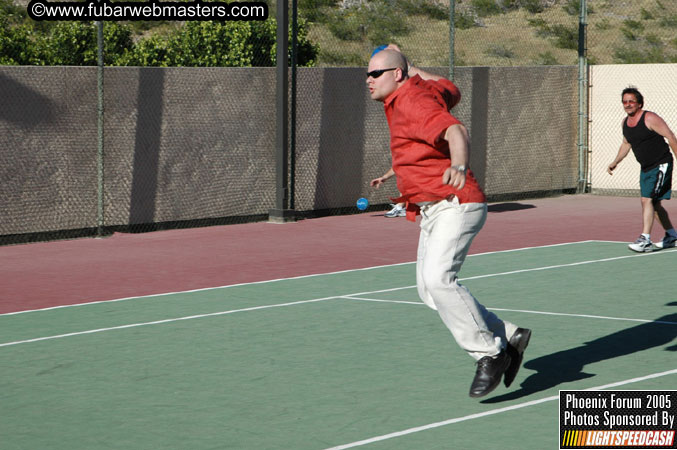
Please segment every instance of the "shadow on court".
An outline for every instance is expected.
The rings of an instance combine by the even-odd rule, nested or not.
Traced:
[[[532,209],[536,207],[536,206],[532,204],[528,204],[511,202],[506,202],[508,203],[504,203],[492,204],[488,205],[488,212],[493,213],[498,213],[502,212],[515,211],[527,209]]]
[[[677,336],[677,312],[658,318],[653,322],[640,325],[617,332],[586,343],[580,346],[527,361],[522,367],[536,372],[523,381],[520,389],[484,401],[481,403],[495,403],[517,399],[555,387],[561,384],[593,377],[597,374],[584,372],[586,365],[635,353],[668,344]],[[677,351],[677,344],[665,348],[665,351]],[[668,305],[674,307],[677,303],[673,302]],[[631,373],[627,373],[625,377],[632,377]],[[528,350],[525,355],[528,359]]]

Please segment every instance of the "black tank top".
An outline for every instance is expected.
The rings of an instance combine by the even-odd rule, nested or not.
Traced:
[[[654,168],[661,164],[672,161],[672,157],[669,146],[663,137],[654,131],[648,129],[645,123],[645,111],[643,111],[639,121],[636,126],[632,127],[627,125],[628,117],[623,123],[623,134],[625,138],[630,144],[637,160],[641,166],[641,170],[645,172]]]

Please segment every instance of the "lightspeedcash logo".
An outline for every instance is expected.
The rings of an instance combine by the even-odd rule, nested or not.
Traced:
[[[675,434],[677,430],[677,391],[672,390],[654,391],[560,391],[560,449],[591,448],[655,448],[672,449],[677,448],[675,444]]]

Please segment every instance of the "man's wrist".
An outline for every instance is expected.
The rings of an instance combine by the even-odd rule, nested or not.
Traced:
[[[465,165],[454,165],[450,167],[458,172],[463,173],[463,175],[465,175],[467,171],[467,166]]]

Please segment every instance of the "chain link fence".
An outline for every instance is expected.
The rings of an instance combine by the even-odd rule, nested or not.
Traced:
[[[366,213],[384,210],[398,194],[393,180],[377,191],[368,184],[390,167],[389,134],[381,104],[368,99],[363,74],[374,46],[396,42],[415,64],[455,80],[464,97],[453,113],[468,126],[472,139],[471,165],[491,200],[517,200],[550,193],[573,192],[579,187],[581,139],[577,134],[581,112],[577,104],[580,76],[580,48],[586,49],[592,72],[606,65],[677,63],[677,3],[665,0],[330,0],[289,0],[290,12],[298,12],[293,135],[290,161],[292,206],[300,215],[356,213],[355,199],[367,196],[373,206]],[[105,22],[105,55],[104,226],[107,231],[143,231],[265,219],[275,202],[275,1],[268,1],[270,18],[262,22]],[[86,235],[97,233],[97,70],[64,66],[96,65],[96,26],[85,22],[33,23],[25,17],[25,4],[0,0],[0,64],[21,66],[0,68],[0,92],[5,102],[0,117],[1,141],[0,244]],[[632,194],[634,187],[618,187],[594,171],[606,157],[598,144],[613,141],[617,151],[620,117],[617,102],[598,108],[595,89],[606,83],[601,75],[593,78],[590,112],[591,122],[590,171],[584,175],[593,192]],[[667,117],[677,117],[664,94],[649,90],[646,105]],[[655,79],[675,81],[674,72],[653,70],[654,80],[641,81],[638,86],[664,86]],[[598,133],[602,117],[615,118],[606,135]],[[618,67],[619,84],[626,84],[622,66]],[[674,92],[670,82],[663,89]]]
[[[274,200],[275,163],[274,159],[275,111],[272,102],[261,102],[259,97],[274,98],[275,71],[271,68],[106,68],[103,185],[99,186],[97,178],[97,120],[96,69],[73,67],[0,67],[0,95],[5,102],[0,114],[0,137],[0,209],[3,219],[0,223],[0,235],[5,243],[89,235],[98,232],[98,193],[103,192],[103,224],[106,232],[121,231],[135,232],[265,219]]]
[[[577,65],[580,37],[581,5],[585,6],[588,57],[591,64],[666,63],[677,62],[677,3],[665,0],[293,0],[287,0],[298,16],[299,66],[353,67],[366,65],[372,49],[381,44],[393,42],[399,44],[416,64],[427,67],[449,67],[451,58],[456,66],[493,66]],[[126,22],[105,22],[106,65],[159,66],[275,66],[276,1],[268,0],[268,20],[234,22],[141,20]],[[27,17],[26,0],[0,0],[0,63],[17,65],[96,65],[96,32],[93,22],[36,22]]]
[[[434,0],[407,1],[403,0],[344,0],[337,2],[337,10],[313,23],[309,36],[320,45],[319,63],[323,65],[366,65],[372,48],[381,44],[393,42],[398,44],[417,65],[429,67],[449,67],[452,58],[455,66],[494,66],[555,65],[577,64],[579,10],[571,2],[540,0],[525,1],[515,0],[457,0],[453,2]],[[449,19],[453,12],[454,18],[453,26]]]
[[[450,38],[453,39],[453,59],[456,66],[493,66],[574,65],[578,64],[581,15],[581,4],[585,5],[586,43],[589,64],[677,63],[677,2],[662,0],[452,0],[299,0],[301,14],[314,6],[313,13],[305,13],[310,18],[309,39],[319,46],[318,65],[345,66],[366,65],[372,48],[385,43],[396,42],[419,66],[448,67],[450,63]],[[453,27],[448,18],[453,11]]]

